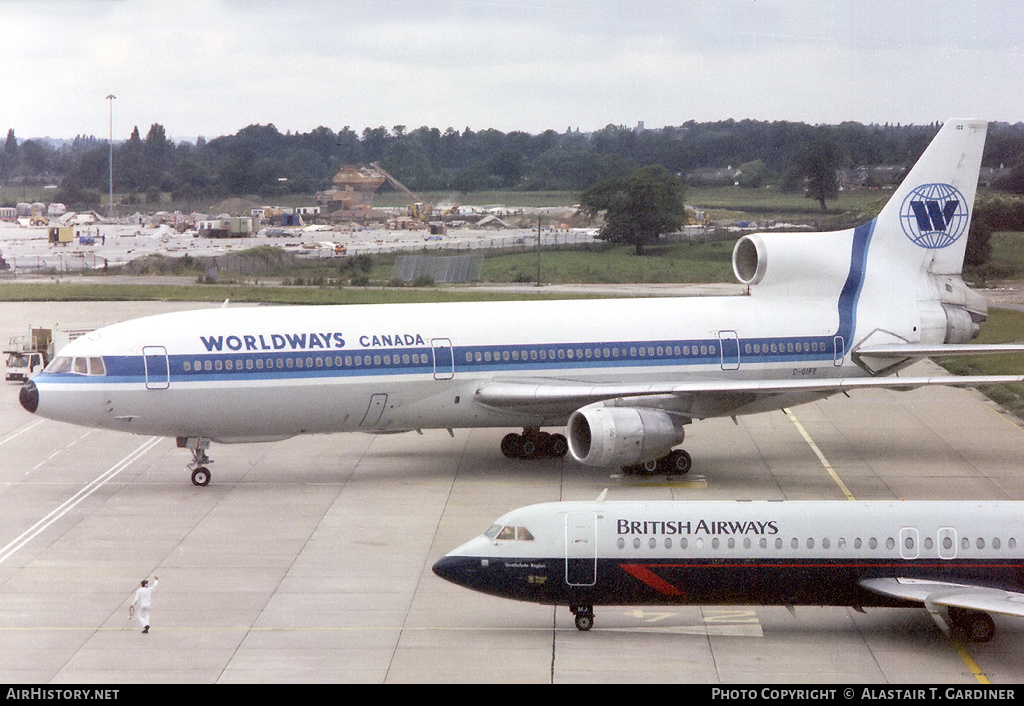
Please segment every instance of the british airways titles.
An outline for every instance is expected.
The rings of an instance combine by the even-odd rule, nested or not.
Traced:
[[[754,520],[733,521],[700,519],[696,521],[645,520],[641,521],[617,519],[617,534],[622,535],[646,535],[650,534],[671,535],[739,535],[743,534],[764,535],[773,535],[779,532],[777,522],[773,520],[764,521]]]
[[[207,352],[233,351],[231,352],[328,349],[333,350],[345,348],[347,344],[344,335],[340,332],[285,333],[203,336],[199,337]],[[360,335],[357,340],[359,346],[365,348],[427,346],[424,337],[418,333],[394,333],[392,334],[370,334]]]

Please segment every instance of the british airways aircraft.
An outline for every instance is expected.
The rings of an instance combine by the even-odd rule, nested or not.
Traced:
[[[209,483],[209,443],[261,442],[306,434],[354,431],[381,433],[471,427],[523,427],[524,433],[507,435],[500,446],[508,457],[566,454],[589,466],[686,472],[692,461],[683,449],[684,427],[694,420],[779,409],[853,389],[871,387],[906,389],[933,384],[969,386],[1021,380],[1005,376],[896,377],[891,375],[917,358],[948,353],[975,353],[1023,347],[967,345],[986,316],[987,302],[964,285],[961,271],[987,125],[981,121],[957,120],[946,123],[879,215],[860,227],[837,232],[752,234],[739,239],[733,253],[734,272],[748,290],[738,296],[568,301],[227,308],[153,316],[102,328],[67,345],[53,362],[20,390],[23,408],[47,418],[100,428],[172,437],[192,452],[192,480],[198,485]],[[542,432],[542,427],[565,427],[567,434]]]
[[[995,632],[990,612],[1024,617],[1024,502],[697,501],[597,502],[558,502],[518,508],[497,519],[490,529],[435,562],[433,573],[455,584],[494,596],[549,605],[569,605],[579,630],[589,630],[594,624],[594,606],[664,605],[687,604],[882,607],[924,607],[933,612],[946,607],[953,628],[972,641],[989,641]]]

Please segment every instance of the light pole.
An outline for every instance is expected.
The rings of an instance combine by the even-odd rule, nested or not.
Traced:
[[[109,147],[109,218],[113,219],[113,202],[112,198],[113,184],[112,132],[112,110],[113,100],[117,98],[112,94],[108,94],[107,98],[110,105],[110,124]]]

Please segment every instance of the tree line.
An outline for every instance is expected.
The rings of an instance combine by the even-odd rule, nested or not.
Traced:
[[[785,121],[723,120],[646,130],[612,124],[593,133],[549,130],[539,134],[487,130],[390,127],[365,128],[360,134],[347,126],[338,131],[322,126],[306,133],[281,132],[272,124],[247,126],[233,135],[174,142],[161,124],[153,124],[144,137],[137,127],[113,148],[113,192],[137,203],[151,203],[168,193],[175,201],[199,201],[251,195],[267,198],[290,194],[310,194],[328,188],[341,165],[379,163],[413,191],[450,191],[464,193],[485,190],[584,191],[607,179],[622,177],[646,167],[658,166],[693,183],[703,178],[701,170],[736,166],[743,175],[740,186],[757,187],[771,183],[795,190],[800,175],[806,177],[808,154],[822,153],[837,167],[912,164],[934,136],[939,124],[915,125],[847,123],[817,126]],[[106,139],[83,135],[60,143],[43,140],[19,140],[10,128],[0,156],[0,185],[59,185],[54,199],[79,207],[96,207],[109,190],[110,145]],[[1014,169],[1002,186],[1024,194],[1024,124],[991,124],[983,164]]]

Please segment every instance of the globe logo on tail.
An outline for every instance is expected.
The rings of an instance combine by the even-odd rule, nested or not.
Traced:
[[[966,232],[970,220],[966,200],[959,190],[948,184],[932,183],[916,187],[904,200],[900,210],[900,222],[904,232],[911,241],[923,248],[938,249],[947,247],[955,242]]]

